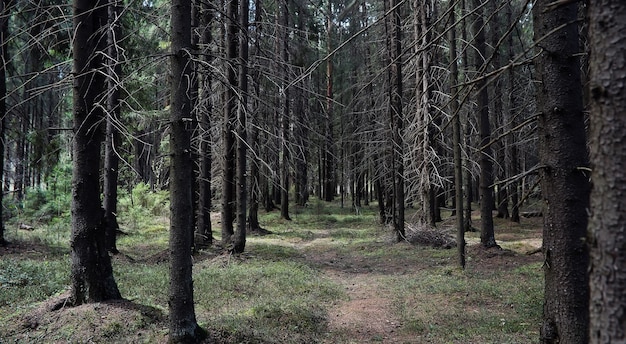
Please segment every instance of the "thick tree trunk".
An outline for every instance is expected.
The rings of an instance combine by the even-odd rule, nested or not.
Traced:
[[[626,313],[623,308],[626,303],[626,226],[624,219],[626,204],[626,143],[623,136],[626,131],[626,95],[623,91],[623,86],[626,82],[626,47],[624,43],[626,36],[626,3],[618,0],[601,0],[587,3],[589,7],[591,52],[590,59],[591,76],[590,93],[591,98],[590,133],[593,188],[591,194],[591,207],[592,215],[589,225],[589,231],[591,236],[590,293],[590,343],[626,343]]]
[[[546,7],[552,0],[539,0],[533,8],[534,32],[539,54],[536,60],[538,82],[537,86],[538,131],[540,163],[543,167],[540,173],[542,180],[541,188],[544,200],[544,219],[543,244],[545,279],[544,309],[541,339],[543,343],[586,343],[588,339],[588,305],[589,291],[587,271],[589,256],[586,242],[587,212],[589,201],[589,177],[586,171],[588,165],[579,62],[576,56],[579,52],[577,18],[577,3],[566,4],[555,9]]]
[[[105,231],[104,214],[101,208],[100,193],[100,170],[103,111],[96,103],[103,100],[105,80],[104,76],[105,72],[102,57],[106,44],[106,34],[104,30],[108,17],[106,1],[75,0],[73,4],[74,23],[73,62],[74,87],[73,92],[74,132],[73,149],[72,202],[71,211],[72,215],[71,252],[72,263],[71,268],[71,300],[74,305],[120,298],[121,296],[114,278],[110,259],[105,240]]]
[[[190,134],[192,120],[191,103],[188,90],[190,86],[192,70],[191,65],[191,0],[172,0],[171,15],[172,51],[170,59],[172,71],[170,121],[170,210],[171,214],[170,225],[170,240],[169,245],[170,255],[169,318],[169,343],[185,343],[198,342],[205,334],[196,322],[193,293],[192,264],[193,224],[193,177]]]

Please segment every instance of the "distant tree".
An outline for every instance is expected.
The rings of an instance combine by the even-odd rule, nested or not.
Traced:
[[[237,111],[237,123],[236,127],[237,133],[237,151],[236,192],[237,196],[236,207],[237,226],[234,234],[233,249],[233,253],[242,253],[245,247],[246,239],[247,191],[247,139],[246,118],[248,110],[247,101],[248,103],[248,42],[249,32],[248,28],[249,22],[249,0],[241,0],[239,11],[239,74],[238,72],[239,99]]]
[[[538,0],[533,7],[534,32],[538,55],[535,61],[538,81],[537,86],[538,131],[541,186],[543,197],[543,212],[544,218],[543,241],[545,284],[543,322],[541,328],[541,342],[546,343],[586,343],[589,335],[588,330],[589,279],[587,273],[589,258],[586,236],[589,199],[589,182],[586,140],[579,61],[577,56],[580,52],[577,21],[578,3],[572,2],[555,7],[552,0]]]
[[[0,6],[0,60],[0,246],[4,246],[8,244],[4,237],[3,202],[3,198],[2,181],[4,177],[5,133],[5,118],[7,113],[6,102],[7,91],[6,82],[6,70],[8,58],[6,41],[8,34],[8,11],[7,4],[10,0],[3,0]]]
[[[116,238],[119,227],[117,219],[117,196],[119,169],[119,158],[120,142],[118,130],[121,110],[120,103],[121,64],[119,51],[121,48],[118,41],[121,39],[121,31],[120,10],[122,9],[120,0],[114,0],[109,2],[108,9],[108,32],[107,63],[108,85],[106,127],[103,194],[104,194],[103,206],[105,213],[107,251],[117,254]]]
[[[226,56],[225,71],[226,79],[225,102],[223,118],[223,156],[222,189],[221,225],[222,243],[224,247],[228,247],[231,243],[234,232],[233,224],[235,215],[234,212],[236,195],[235,184],[235,172],[236,166],[235,155],[236,151],[235,132],[236,90],[237,85],[236,66],[238,39],[237,34],[238,20],[238,0],[226,0],[226,6],[225,41],[225,50]]]
[[[457,243],[458,261],[461,268],[465,268],[466,259],[465,254],[465,232],[463,215],[463,170],[461,153],[461,124],[458,98],[458,88],[453,86],[458,84],[458,58],[456,48],[456,27],[451,27],[448,33],[449,54],[450,66],[450,93],[452,98],[450,102],[450,113],[453,117],[452,121],[453,131],[454,180],[455,194],[455,208],[457,232]],[[450,26],[456,21],[455,8],[454,2],[450,2],[449,9],[450,9],[449,20]]]
[[[193,202],[192,198],[193,178],[190,133],[193,124],[189,90],[192,71],[191,64],[191,0],[172,0],[171,15],[171,67],[172,73],[171,88],[170,133],[170,235],[169,243],[170,255],[169,320],[169,343],[188,343],[197,342],[204,337],[205,333],[196,322],[193,293],[192,264],[193,224]]]
[[[212,29],[213,10],[207,1],[199,1],[194,5],[199,7],[197,13],[200,22],[199,33],[199,48],[201,53],[199,58],[201,62],[198,68],[198,85],[199,83],[197,118],[200,132],[198,138],[200,142],[198,146],[199,164],[197,217],[195,241],[196,248],[205,248],[212,244],[213,240],[211,220],[210,219],[210,213],[212,205],[211,180],[212,157],[211,144],[211,115],[213,110],[211,98],[210,97],[212,76],[209,66],[212,60],[209,45],[213,42]]]
[[[477,145],[480,147],[479,157],[480,171],[480,189],[481,231],[481,244],[487,248],[497,246],[494,234],[494,229],[492,212],[494,203],[492,186],[493,182],[493,167],[491,159],[491,147],[488,143],[490,142],[491,130],[489,115],[489,98],[488,91],[485,79],[481,78],[475,85],[477,91],[478,117],[480,140]],[[476,48],[476,53],[475,62],[477,71],[485,71],[484,63],[486,55],[486,49],[485,28],[483,16],[485,11],[480,5],[480,0],[473,0],[473,7],[477,8],[477,14],[473,26],[473,31]]]
[[[280,197],[281,205],[280,209],[281,217],[286,220],[291,220],[289,213],[289,196],[290,164],[289,136],[290,132],[290,106],[289,70],[288,66],[289,62],[289,7],[288,9],[289,2],[286,0],[281,0],[279,7],[279,31],[277,44],[280,48],[280,58],[282,74],[281,86],[279,91],[281,128],[281,152],[280,177],[281,181],[280,186]]]
[[[603,0],[588,2],[590,26],[589,30],[591,81],[590,87],[591,103],[590,126],[590,151],[592,166],[591,216],[589,227],[591,242],[590,284],[590,343],[626,343],[626,249],[626,225],[624,218],[626,207],[626,143],[624,139],[626,131],[626,94],[622,91],[626,80],[626,3],[618,0]]]
[[[388,8],[391,12],[388,35],[389,55],[389,89],[391,137],[392,180],[393,186],[393,223],[397,241],[403,240],[405,235],[405,209],[404,170],[403,153],[404,155],[403,140],[404,118],[402,108],[403,85],[402,78],[402,23],[400,3],[396,0],[389,0]]]
[[[108,19],[107,2],[103,0],[73,0],[73,11],[74,38],[73,43],[73,115],[74,135],[73,144],[72,204],[71,208],[72,220],[71,243],[71,300],[74,305],[120,298],[121,296],[114,278],[110,259],[105,240],[106,225],[100,199],[100,171],[103,113],[103,105],[97,104],[104,101],[106,83],[103,57],[107,45],[106,28]]]

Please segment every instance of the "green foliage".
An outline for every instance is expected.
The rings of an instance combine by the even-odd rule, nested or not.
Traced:
[[[4,316],[3,313],[13,307],[19,307],[43,300],[51,296],[64,290],[69,283],[69,260],[65,257],[57,257],[53,259],[47,259],[43,261],[40,259],[27,259],[14,261],[6,260],[0,260],[0,311],[0,315]]]
[[[148,185],[141,183],[133,188],[130,192],[120,192],[118,203],[118,219],[122,222],[127,224],[136,230],[143,229],[153,223],[154,217],[165,217],[169,215],[169,193],[165,190],[152,191]]]

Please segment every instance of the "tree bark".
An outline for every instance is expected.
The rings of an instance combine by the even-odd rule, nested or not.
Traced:
[[[192,154],[190,138],[193,120],[191,109],[191,102],[188,90],[190,86],[192,73],[191,62],[191,0],[172,0],[171,15],[172,48],[170,60],[172,72],[170,120],[170,220],[170,237],[169,241],[170,257],[169,316],[169,343],[187,343],[199,341],[205,334],[196,322],[193,293],[192,264],[193,224],[193,183]]]
[[[541,186],[544,202],[543,212],[544,218],[543,244],[545,280],[544,309],[541,337],[542,343],[586,343],[588,339],[588,305],[589,291],[587,271],[589,256],[586,242],[587,212],[589,201],[589,177],[585,171],[588,166],[579,62],[576,56],[579,52],[578,28],[576,24],[577,16],[577,3],[565,4],[555,9],[546,7],[552,0],[539,0],[533,8],[534,32],[539,55],[536,61],[537,75],[540,82],[537,86],[538,132],[540,165],[544,166],[540,172],[542,180]]]
[[[592,214],[589,225],[591,242],[590,281],[590,343],[626,343],[626,313],[623,308],[626,303],[626,226],[624,219],[624,212],[626,208],[626,147],[624,136],[626,130],[626,96],[623,91],[623,86],[626,81],[626,5],[623,1],[611,0],[588,2],[589,9],[591,54],[590,59],[591,76],[590,91],[591,101],[590,132],[592,172],[591,210]]]
[[[72,215],[71,252],[71,300],[74,305],[121,298],[112,270],[111,262],[105,241],[104,213],[100,206],[100,170],[103,110],[96,102],[103,101],[105,81],[105,71],[102,56],[107,43],[105,29],[108,17],[106,1],[74,0],[73,5],[73,22],[75,34],[73,44],[73,95],[74,131],[73,148],[72,201],[71,211]]]

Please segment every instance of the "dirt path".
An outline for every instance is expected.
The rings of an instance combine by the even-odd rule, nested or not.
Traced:
[[[320,268],[326,277],[342,287],[347,297],[333,304],[328,311],[329,331],[324,343],[411,343],[400,331],[401,325],[393,310],[393,300],[385,285],[385,279],[392,275],[406,272],[406,267],[402,263],[391,260],[383,262],[367,258],[362,251],[343,251],[332,245],[327,245],[325,233],[318,233],[321,238],[294,246],[303,251],[307,261]],[[361,249],[365,251],[373,248],[369,245]],[[389,244],[380,241],[377,245],[384,246]]]
[[[326,343],[366,343],[370,342],[383,343],[400,343],[398,330],[401,325],[392,312],[392,300],[383,293],[380,280],[376,275],[368,274],[349,274],[341,272],[329,271],[325,275],[338,284],[343,286],[347,295],[347,300],[343,300],[334,305],[329,311],[329,338]]]

